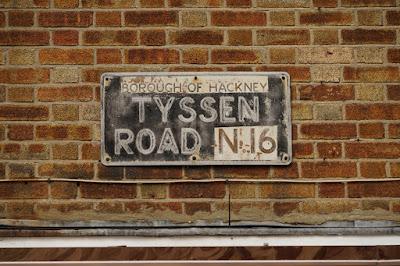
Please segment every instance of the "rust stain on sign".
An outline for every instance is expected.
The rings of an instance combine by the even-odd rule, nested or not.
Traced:
[[[227,73],[188,73],[107,73],[102,76],[102,161],[104,165],[208,165],[237,164],[289,164],[291,160],[291,139],[289,77],[288,73],[268,73],[264,72],[254,73],[233,72]]]

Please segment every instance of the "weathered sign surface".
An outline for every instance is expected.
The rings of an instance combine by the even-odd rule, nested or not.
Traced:
[[[102,75],[102,152],[101,159],[104,165],[204,165],[239,164],[243,165],[266,164],[289,164],[291,159],[290,84],[288,73],[268,73],[264,72],[252,73],[241,72],[207,73],[184,73],[107,73]]]

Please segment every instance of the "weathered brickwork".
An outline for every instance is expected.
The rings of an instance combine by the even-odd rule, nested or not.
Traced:
[[[199,220],[230,222],[245,221],[317,224],[337,220],[400,220],[400,0],[109,0],[28,0],[20,1],[0,1],[0,219],[141,221],[155,220],[187,223]],[[288,71],[292,81],[293,163],[286,167],[249,166],[155,167],[105,167],[100,162],[100,74],[110,72],[140,71]]]

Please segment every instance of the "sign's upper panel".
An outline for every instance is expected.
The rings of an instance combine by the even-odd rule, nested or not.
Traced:
[[[291,160],[290,85],[289,75],[285,73],[264,73],[228,72],[218,73],[107,73],[102,76],[102,150],[101,159],[104,165],[213,165],[232,164],[236,165],[273,164],[289,164]]]

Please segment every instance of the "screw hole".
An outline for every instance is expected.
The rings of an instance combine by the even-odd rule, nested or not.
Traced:
[[[104,79],[107,81],[109,81],[109,78],[107,77]]]
[[[192,160],[196,160],[198,158],[196,156],[192,156]]]
[[[193,78],[196,80],[199,78],[196,76]]]
[[[284,76],[282,76],[281,79],[284,80],[287,78]]]
[[[108,162],[111,160],[108,156],[106,159],[107,163]]]

